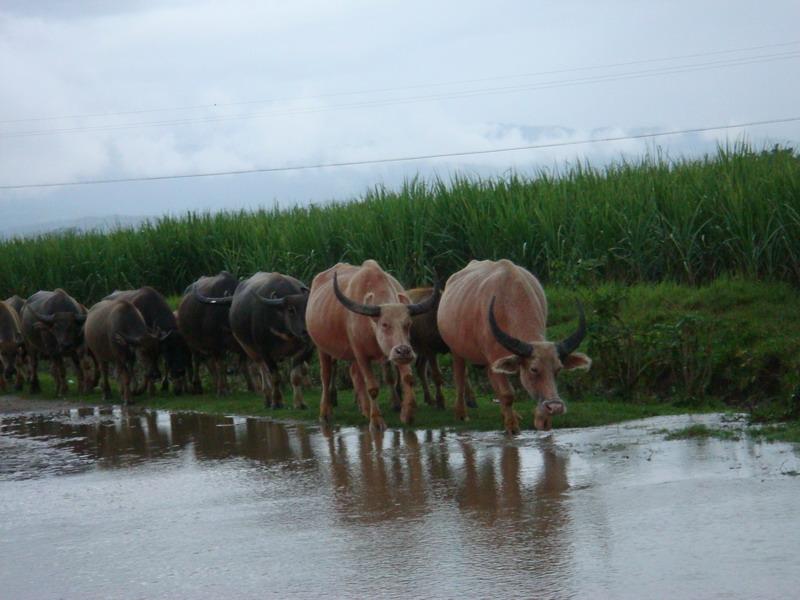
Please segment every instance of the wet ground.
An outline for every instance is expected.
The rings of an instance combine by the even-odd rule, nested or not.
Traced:
[[[800,452],[793,445],[707,439],[666,441],[662,432],[695,423],[720,424],[720,416],[656,418],[609,427],[524,434],[511,441],[499,433],[388,432],[379,437],[353,427],[329,431],[303,425],[284,425],[262,419],[231,418],[185,413],[80,408],[56,415],[0,415],[0,598],[119,598],[408,597],[475,598],[498,597],[593,598],[796,598],[800,575]]]

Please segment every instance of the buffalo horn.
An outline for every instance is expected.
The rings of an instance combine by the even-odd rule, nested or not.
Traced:
[[[380,316],[381,310],[380,306],[376,305],[368,305],[355,302],[344,295],[338,285],[337,273],[334,271],[333,286],[334,292],[338,300],[349,310],[358,314],[374,317]]]
[[[533,353],[534,349],[532,345],[516,338],[503,331],[497,323],[494,312],[494,308],[496,297],[493,296],[490,305],[488,314],[489,322],[492,332],[497,341],[505,348],[516,355],[524,357],[530,357]]]
[[[560,360],[564,360],[566,357],[577,349],[584,338],[586,334],[586,323],[584,310],[581,301],[576,301],[577,306],[579,313],[579,324],[577,329],[569,336],[557,344],[557,348]]]
[[[441,294],[441,289],[438,277],[434,283],[434,288],[430,296],[421,302],[408,305],[409,315],[413,317],[427,312],[431,310],[436,306]]]

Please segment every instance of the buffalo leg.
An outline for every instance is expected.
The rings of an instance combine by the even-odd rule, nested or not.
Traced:
[[[92,391],[98,386],[100,379],[100,372],[97,359],[93,352],[91,350],[87,350],[86,357],[87,355],[87,363],[91,366],[92,370],[92,375],[91,379],[87,379],[87,385],[89,385],[88,392]]]
[[[272,373],[270,372],[270,368],[266,361],[260,361],[258,364],[264,403],[264,407],[267,408],[273,407],[273,384]]]
[[[198,354],[193,353],[191,363],[191,390],[192,394],[202,394],[203,392],[200,376],[200,371],[201,359]]]
[[[370,411],[368,395],[366,391],[366,387],[357,363],[354,362],[349,365],[349,372],[353,386],[354,401],[359,408],[363,416],[369,419]]]
[[[290,380],[293,390],[293,407],[296,409],[306,409],[307,407],[304,402],[303,394],[304,374],[307,373],[307,364],[302,360],[293,361],[290,373]]]
[[[58,356],[52,360],[52,367],[56,382],[56,395],[59,397],[65,397],[67,393],[68,389],[66,381],[66,371],[62,356]]]
[[[465,390],[466,368],[466,364],[464,359],[453,353],[453,369],[454,381],[456,389],[456,399],[454,407],[455,417],[459,420],[464,421],[468,419],[465,403]]]
[[[474,390],[470,381],[469,372],[465,369],[465,376],[464,381],[465,393],[466,405],[471,408],[477,408],[477,402],[475,396]]]
[[[370,361],[363,356],[356,355],[356,363],[364,383],[369,400],[369,408],[370,428],[377,431],[383,431],[387,428],[385,422],[382,416],[377,402],[380,389],[378,382],[371,368]]]
[[[111,399],[111,390],[109,380],[109,363],[105,361],[100,361],[100,370],[102,377],[102,382],[101,386],[102,390],[102,398],[105,402]]]
[[[132,404],[131,393],[131,383],[132,381],[131,370],[127,364],[120,362],[117,365],[117,372],[122,390],[123,402],[125,406]]]
[[[331,358],[330,370],[329,379],[329,393],[330,401],[332,406],[338,406],[338,397],[336,381],[337,364],[336,360]]]
[[[41,388],[38,376],[38,352],[33,349],[30,353],[30,366],[31,370],[30,381],[30,393],[41,393]]]
[[[26,374],[27,368],[26,362],[24,357],[21,356],[16,359],[16,366],[17,370],[15,383],[14,388],[17,391],[21,391],[25,382],[27,373]]]
[[[432,378],[434,382],[436,402],[435,403],[436,408],[441,409],[445,409],[445,402],[442,389],[444,382],[442,374],[439,368],[438,361],[436,354],[432,354],[429,358],[429,362],[431,371]],[[465,383],[468,387],[468,382],[465,377]],[[468,399],[467,403],[470,407],[469,401]]]
[[[280,368],[278,364],[269,358],[268,362],[272,376],[272,407],[276,409],[283,408],[283,396],[281,386],[282,384]]]
[[[255,392],[256,388],[250,372],[250,366],[248,358],[246,354],[241,354],[239,357],[239,369],[245,381],[246,387],[249,392]]]
[[[85,374],[83,369],[83,365],[81,360],[77,353],[71,353],[70,358],[76,371],[77,385],[79,393],[86,393],[85,386],[86,388]],[[65,380],[66,382],[66,375]]]
[[[393,363],[387,361],[387,362],[382,363],[382,370],[385,381],[390,390],[391,396],[391,406],[393,411],[400,412],[402,405],[402,401],[401,396],[398,390],[398,382],[397,371]]]
[[[428,362],[429,360],[427,355],[421,353],[416,357],[415,368],[423,392],[424,402],[428,405],[433,405],[433,400],[429,390],[427,371],[428,367]]]
[[[400,416],[401,422],[407,425],[413,424],[415,418],[416,402],[413,387],[414,379],[410,365],[400,365],[397,367],[402,387],[402,403]]]
[[[519,423],[519,416],[513,409],[514,395],[514,391],[508,379],[505,375],[491,371],[491,369],[487,369],[487,371],[492,388],[500,401],[502,415],[504,422],[504,428],[507,434],[512,435],[518,434],[520,430]]]
[[[320,375],[322,388],[320,404],[320,421],[328,423],[332,420],[331,386],[332,379],[335,374],[335,363],[332,357],[321,351],[319,352],[320,370]]]

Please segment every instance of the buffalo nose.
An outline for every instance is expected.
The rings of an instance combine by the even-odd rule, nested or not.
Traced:
[[[400,357],[407,357],[411,356],[413,352],[411,347],[408,345],[400,345],[396,347],[396,354]]]

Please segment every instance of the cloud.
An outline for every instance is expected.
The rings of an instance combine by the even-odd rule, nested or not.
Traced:
[[[700,8],[686,0],[665,5],[624,1],[556,3],[498,2],[489,10],[484,2],[278,2],[49,2],[25,3],[13,0],[0,7],[0,76],[6,84],[0,102],[0,184],[128,177],[357,160],[564,141],[781,116],[795,112],[800,88],[792,61],[635,80],[370,107],[340,108],[348,103],[394,99],[513,84],[575,79],[588,73],[618,73],[621,69],[554,74],[449,85],[445,83],[794,40],[800,7],[789,0],[775,2],[767,15],[756,3],[712,1]],[[600,164],[653,150],[653,141],[630,141],[402,164],[197,181],[0,193],[0,205],[7,222],[30,222],[46,211],[51,218],[111,214],[153,214],[197,208],[230,208],[278,201],[285,204],[353,196],[375,183],[394,184],[416,174],[447,173],[457,170],[490,174],[585,159]],[[703,153],[735,131],[657,140],[673,155]],[[185,119],[204,122],[22,137],[2,134],[60,128],[110,126]],[[8,123],[29,117],[91,114],[213,104],[217,107]],[[799,139],[800,126],[761,128],[750,135],[753,141]],[[341,95],[331,93],[389,88],[413,84],[437,84],[399,91]],[[752,22],[758,17],[761,37],[752,35]],[[238,118],[256,112],[260,118]]]

